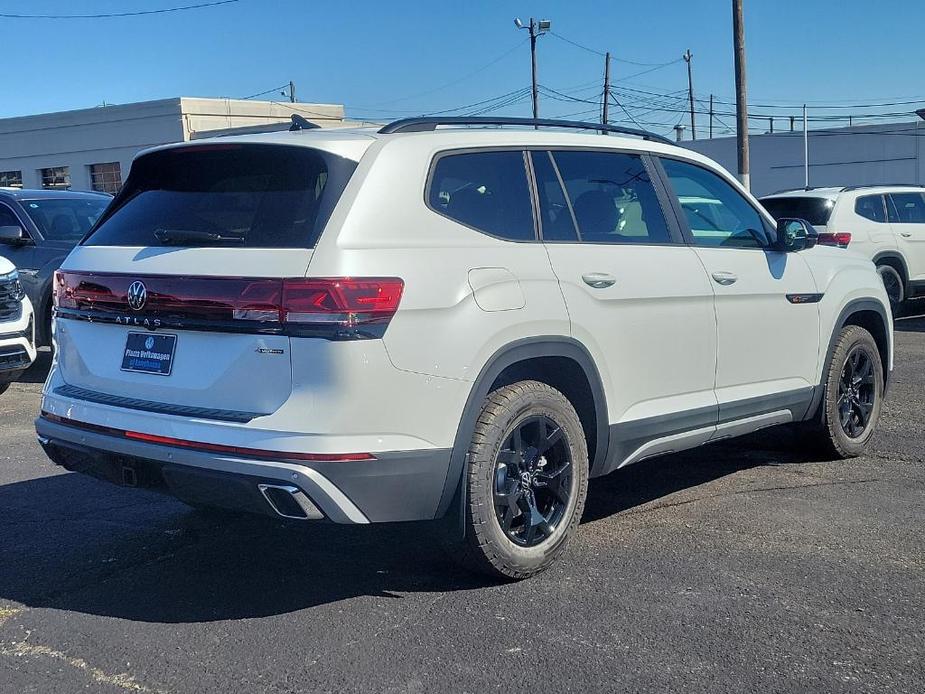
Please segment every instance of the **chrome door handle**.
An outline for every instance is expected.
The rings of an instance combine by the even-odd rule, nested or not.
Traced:
[[[720,271],[712,273],[712,277],[715,282],[721,285],[726,286],[730,285],[736,282],[738,278],[733,272]]]
[[[912,237],[912,233],[908,232],[900,232],[900,235],[905,238],[909,238]]]
[[[598,289],[607,288],[615,284],[616,280],[613,276],[606,273],[588,273],[582,275],[582,280],[590,287]]]

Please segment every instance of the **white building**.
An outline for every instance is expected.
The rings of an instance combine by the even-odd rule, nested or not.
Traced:
[[[809,185],[813,187],[903,183],[925,184],[925,121],[918,121],[809,131]],[[803,132],[785,132],[749,136],[751,191],[760,196],[784,189],[800,188],[805,185]],[[737,170],[736,137],[718,138],[685,142],[681,144],[716,160],[734,174]]]
[[[146,147],[240,130],[285,128],[294,112],[323,127],[345,125],[342,105],[299,103],[290,105],[266,101],[179,97],[169,99],[29,116],[0,119],[0,186],[35,188],[65,188],[114,192],[121,186],[135,154]]]

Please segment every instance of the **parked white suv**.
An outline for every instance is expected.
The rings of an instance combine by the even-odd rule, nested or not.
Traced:
[[[0,394],[4,393],[9,387],[34,361],[36,354],[33,309],[21,283],[16,268],[7,260],[0,256]]]
[[[810,221],[819,233],[819,243],[848,248],[872,260],[882,277],[895,315],[905,299],[925,295],[925,185],[878,185],[806,189],[782,192],[762,198],[761,202],[775,218],[797,216]]]
[[[870,261],[815,244],[811,228],[799,219],[777,224],[718,164],[655,135],[612,127],[618,136],[569,132],[521,119],[410,119],[380,129],[308,130],[225,138],[154,148],[138,155],[124,187],[90,234],[67,258],[56,280],[56,359],[46,384],[37,434],[49,457],[65,467],[123,484],[164,490],[190,503],[345,523],[440,519],[472,567],[518,579],[544,569],[563,551],[582,514],[589,479],[641,460],[780,424],[801,423],[838,456],[859,455],[875,430],[892,363],[892,324],[885,290]]]

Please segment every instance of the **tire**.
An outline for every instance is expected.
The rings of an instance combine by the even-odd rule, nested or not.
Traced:
[[[877,265],[877,270],[880,275],[886,289],[890,303],[891,311],[894,317],[898,316],[905,298],[905,283],[900,272],[890,265],[887,264]]]
[[[3,395],[9,388],[11,384],[12,383],[6,382],[8,383],[0,383],[0,395]]]
[[[815,444],[821,451],[839,458],[852,458],[863,454],[875,432],[882,407],[884,380],[881,358],[874,337],[866,330],[858,326],[846,326],[840,333],[836,341],[825,379],[825,393],[821,404],[822,416],[821,423],[812,428],[803,430],[806,443]],[[863,421],[864,410],[868,410],[867,419]],[[850,388],[845,387],[849,380],[852,384]],[[854,383],[860,383],[856,390]]]
[[[583,427],[573,406],[562,393],[541,382],[523,381],[497,389],[489,394],[481,409],[467,456],[468,466],[464,477],[466,505],[464,511],[465,536],[453,556],[466,567],[493,577],[514,580],[527,578],[548,568],[565,550],[576,530],[584,508],[588,481],[588,453]]]

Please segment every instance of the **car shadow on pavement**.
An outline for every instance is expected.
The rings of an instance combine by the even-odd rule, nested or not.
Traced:
[[[22,604],[148,622],[203,622],[277,615],[361,596],[401,599],[403,593],[473,590],[497,583],[469,573],[449,561],[436,544],[432,524],[415,523],[350,527],[324,523],[299,525],[256,516],[221,515],[192,510],[173,499],[145,491],[124,489],[72,473],[63,473],[0,486],[0,599]],[[726,444],[670,456],[628,468],[591,483],[583,522],[593,522],[684,489],[793,454],[749,451]]]

